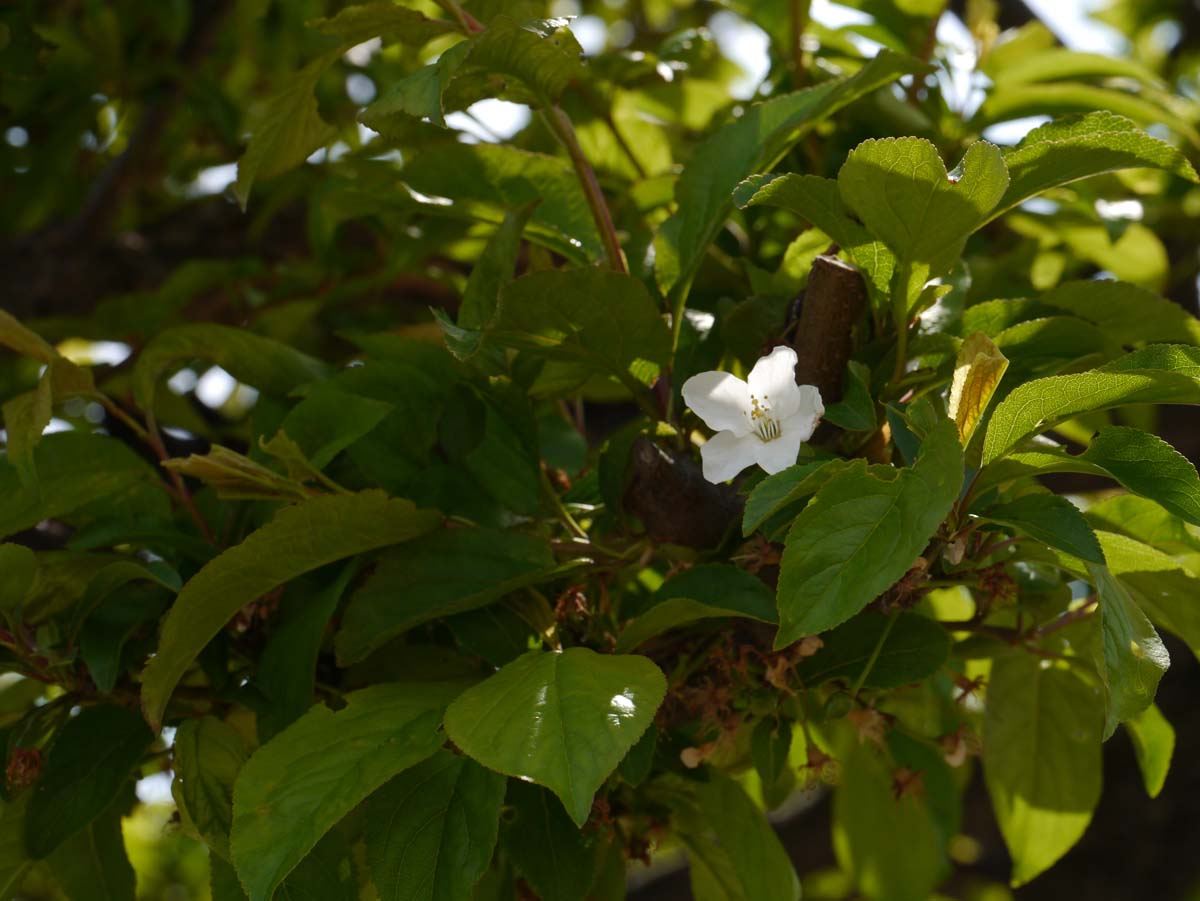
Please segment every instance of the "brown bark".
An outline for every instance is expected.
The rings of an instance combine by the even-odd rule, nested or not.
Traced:
[[[648,535],[656,541],[709,550],[719,545],[732,525],[740,518],[745,501],[734,488],[726,484],[715,485],[705,480],[698,466],[688,457],[676,458],[644,436],[634,443],[630,458],[630,482],[625,495],[625,510],[641,519]]]
[[[829,404],[841,400],[846,366],[852,355],[854,329],[867,309],[867,293],[864,279],[857,269],[832,256],[821,255],[814,261],[802,302],[793,344],[798,356],[796,375],[798,383],[816,385],[825,403]]]

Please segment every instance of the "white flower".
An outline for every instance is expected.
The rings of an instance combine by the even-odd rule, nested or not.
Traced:
[[[724,482],[755,462],[770,474],[780,472],[795,463],[802,443],[810,438],[824,410],[819,390],[811,385],[796,385],[794,370],[798,358],[790,347],[779,346],[758,361],[745,382],[726,372],[712,371],[696,374],[682,386],[683,401],[716,433],[701,449],[704,478],[713,483]]]

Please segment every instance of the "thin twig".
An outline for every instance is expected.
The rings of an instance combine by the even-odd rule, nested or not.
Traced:
[[[201,514],[185,484],[181,474],[175,470],[164,466],[182,504],[186,508],[206,541],[216,546],[215,536]],[[147,427],[146,431],[148,444],[163,464],[170,459],[152,413],[146,412]]]
[[[803,37],[808,25],[810,0],[791,0],[790,6],[791,42],[791,51],[793,76],[792,80],[793,88],[797,90],[804,87],[807,79],[804,67],[804,58]]]
[[[541,484],[545,495],[556,515],[569,532],[586,541],[589,537],[587,532],[579,524],[567,509],[551,483],[546,471],[540,469]]]
[[[137,437],[148,445],[152,445],[149,434],[143,426],[139,423],[114,401],[102,392],[97,391],[89,395],[92,399],[100,403],[110,415],[119,420],[134,433]]]
[[[469,13],[462,8],[455,0],[436,0],[439,6],[451,16],[465,33],[469,35],[477,33],[483,30],[482,24]]]
[[[551,130],[565,147],[574,167],[601,238],[610,267],[621,274],[629,274],[610,211],[593,169],[584,154],[570,120],[564,111],[558,106],[552,106],[542,112]]]
[[[1054,620],[1035,629],[1029,635],[1029,640],[1037,640],[1083,620],[1090,616],[1098,604],[1098,595],[1093,594],[1077,607],[1061,615]]]
[[[565,112],[555,104],[542,111],[548,126],[565,147],[579,178],[582,189],[599,231],[609,264],[615,271],[628,274],[627,268],[612,218],[594,171],[583,152],[573,127]],[[454,0],[436,0],[439,6],[453,18],[465,34],[474,35],[484,30],[484,26]],[[619,143],[622,137],[613,129]]]

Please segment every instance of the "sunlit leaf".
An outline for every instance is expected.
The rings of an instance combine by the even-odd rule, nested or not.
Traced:
[[[572,648],[559,652],[532,652],[515,660],[488,679],[463,693],[447,710],[445,721],[446,733],[466,754],[493,770],[543,785],[557,794],[572,819],[580,826],[587,820],[597,790],[650,723],[665,693],[666,680],[656,665],[644,657],[629,655],[601,655],[587,648]]]

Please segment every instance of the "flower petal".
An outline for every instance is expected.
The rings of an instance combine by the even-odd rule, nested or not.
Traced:
[[[814,385],[802,385],[797,387],[797,394],[798,402],[796,410],[781,422],[781,428],[784,435],[794,432],[800,433],[802,442],[810,439],[817,425],[825,411],[819,391]]]
[[[756,463],[769,474],[774,474],[780,472],[796,463],[802,441],[801,432],[794,429],[790,432],[785,429],[779,437],[769,442],[757,442],[753,449]]]
[[[800,401],[796,391],[795,370],[797,355],[792,348],[780,345],[773,349],[771,353],[759,359],[748,376],[749,391],[769,408],[776,419],[787,418],[798,409]]]
[[[713,483],[723,483],[756,462],[756,449],[763,443],[753,434],[739,436],[729,431],[721,431],[701,447],[702,466],[704,478]]]
[[[746,435],[752,430],[749,418],[750,402],[750,393],[747,383],[726,372],[708,371],[689,378],[682,387],[682,396],[687,406],[691,409],[714,431],[731,431],[738,436]]]

